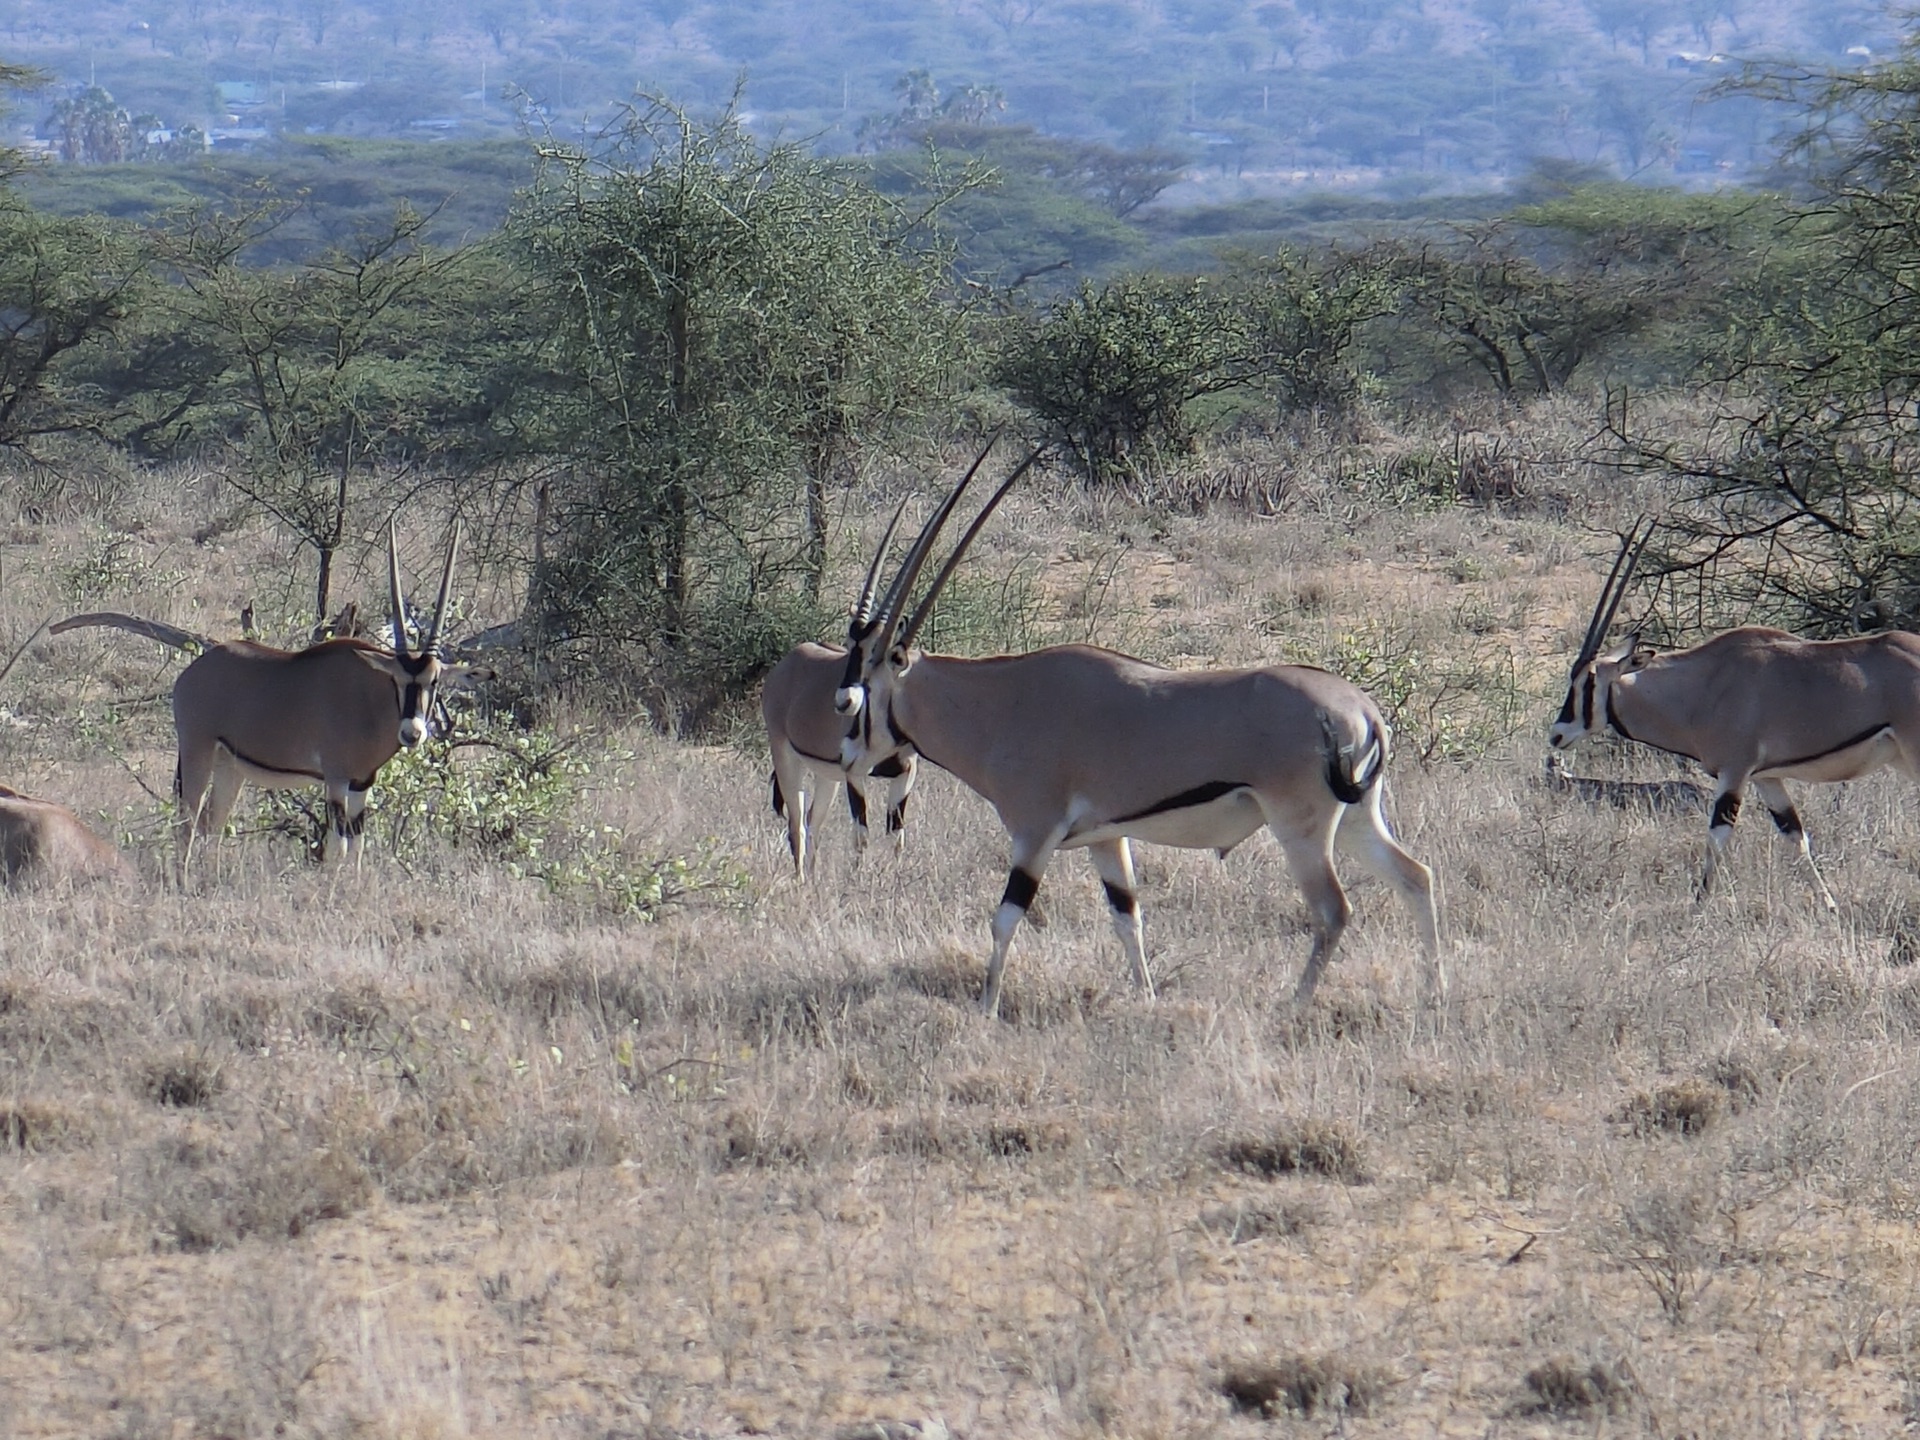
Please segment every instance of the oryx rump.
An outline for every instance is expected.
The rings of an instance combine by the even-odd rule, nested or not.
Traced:
[[[1758,791],[1780,834],[1794,844],[1816,894],[1830,910],[1838,907],[1813,861],[1805,829],[1783,782],[1790,779],[1826,783],[1849,780],[1891,765],[1920,780],[1920,638],[1900,631],[1816,642],[1762,626],[1731,629],[1689,649],[1660,653],[1633,640],[1609,654],[1598,653],[1641,546],[1628,538],[1610,576],[1572,671],[1568,695],[1548,737],[1551,746],[1562,749],[1604,731],[1698,762],[1715,781],[1701,893],[1710,892],[1750,782]]]
[[[1227,852],[1264,824],[1280,844],[1311,909],[1313,944],[1294,999],[1309,999],[1351,913],[1331,859],[1336,842],[1397,891],[1415,914],[1436,994],[1444,985],[1431,873],[1394,840],[1381,810],[1390,732],[1376,704],[1356,686],[1313,667],[1284,665],[1236,670],[1173,671],[1095,646],[1071,645],[984,660],[923,654],[911,643],[947,579],[993,507],[1037,456],[1029,456],[979,513],[904,627],[900,612],[938,531],[974,472],[970,470],[922,530],[873,622],[856,639],[839,702],[853,722],[845,753],[856,768],[895,753],[913,753],[953,773],[995,807],[1012,841],[1012,868],[995,920],[982,1008],[996,1012],[1009,947],[1056,849],[1087,848],[1101,878],[1136,985],[1151,994],[1129,840]]]

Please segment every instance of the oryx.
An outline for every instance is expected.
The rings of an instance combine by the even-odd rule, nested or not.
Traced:
[[[841,749],[847,726],[836,710],[835,699],[846,666],[847,648],[804,642],[784,656],[763,682],[761,705],[772,763],[771,786],[774,813],[785,818],[796,877],[804,878],[811,866],[814,803],[844,782],[858,848],[863,849],[869,832],[864,778],[842,769]],[[869,774],[890,781],[885,827],[898,843],[903,842],[905,807],[917,773],[913,756],[891,755],[875,765]],[[851,612],[849,638],[855,640],[870,620],[879,571],[905,509],[904,501],[892,517]]]
[[[178,677],[171,692],[177,739],[177,848],[184,875],[195,834],[216,833],[224,824],[244,779],[266,788],[296,788],[317,782],[325,786],[330,820],[323,854],[357,851],[367,794],[381,767],[403,747],[418,745],[426,736],[438,689],[485,678],[486,672],[442,661],[437,646],[448,605],[459,538],[457,529],[449,545],[433,622],[417,651],[409,648],[396,542],[389,527],[389,572],[395,645],[390,650],[361,639],[334,638],[293,653],[248,640],[213,643],[155,622],[110,615],[77,616],[53,627],[55,634],[83,624],[113,624],[177,646],[203,649]]]
[[[120,878],[132,874],[131,868],[115,846],[93,832],[72,810],[52,802],[32,797],[0,784],[0,883],[11,887],[34,882],[87,878]]]
[[[1920,636],[1897,632],[1813,642],[1776,629],[1741,626],[1690,648],[1661,654],[1633,639],[1605,656],[1599,653],[1647,536],[1630,534],[1623,541],[1572,669],[1566,700],[1547,737],[1552,748],[1565,748],[1604,730],[1699,763],[1715,781],[1701,894],[1709,893],[1751,781],[1782,836],[1793,842],[1817,896],[1831,910],[1838,908],[1811,856],[1807,835],[1783,782],[1788,778],[1827,783],[1851,779],[1889,765],[1920,779]]]
[[[1313,944],[1294,1001],[1308,1001],[1351,913],[1331,859],[1336,840],[1400,894],[1413,912],[1430,965],[1429,984],[1436,997],[1445,987],[1431,872],[1396,843],[1381,811],[1390,731],[1376,704],[1359,688],[1321,669],[1289,665],[1233,670],[1173,671],[1105,649],[1075,644],[983,660],[921,653],[912,642],[960,558],[1008,487],[1038,458],[1038,451],[1022,463],[981,510],[906,623],[901,613],[935,538],[975,471],[969,470],[922,529],[877,612],[855,637],[837,704],[850,723],[844,756],[855,770],[904,751],[950,771],[995,807],[1013,842],[1011,873],[992,923],[993,945],[981,1006],[996,1013],[1008,949],[1057,848],[1087,848],[1099,874],[1137,987],[1152,994],[1128,843],[1130,839],[1226,853],[1265,824],[1281,846],[1312,911]]]
[[[771,786],[774,813],[785,818],[796,876],[805,877],[813,860],[812,830],[815,802],[831,795],[836,784],[844,784],[858,848],[864,849],[868,835],[869,811],[864,780],[843,770],[839,752],[847,725],[835,710],[835,695],[845,671],[847,652],[844,648],[805,642],[788,653],[765,678],[761,699],[772,762]],[[885,826],[899,844],[903,839],[906,804],[916,777],[915,757],[907,754],[886,757],[872,768],[871,775],[889,781]]]

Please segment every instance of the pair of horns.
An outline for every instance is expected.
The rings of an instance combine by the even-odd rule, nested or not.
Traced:
[[[1592,615],[1579,654],[1571,670],[1576,676],[1598,654],[1623,599],[1641,555],[1657,524],[1652,517],[1641,516],[1620,539],[1620,547]]]
[[[1012,486],[1040,459],[1044,447],[1035,449],[1010,473],[977,514],[903,627],[900,623],[901,612],[940,533],[957,504],[998,440],[997,431],[920,531],[876,610],[872,606],[878,578],[906,505],[897,509],[873,558],[853,614],[853,630],[860,631],[871,625],[878,626],[879,638],[870,654],[883,655],[893,646],[896,629],[901,645],[910,644],[928,617],[937,598],[980,530]]]
[[[409,655],[406,616],[394,521],[389,522],[390,591],[393,621],[393,646],[396,656]],[[456,522],[449,544],[432,625],[417,653],[421,656],[434,655],[450,601],[451,581],[461,537],[460,526]]]

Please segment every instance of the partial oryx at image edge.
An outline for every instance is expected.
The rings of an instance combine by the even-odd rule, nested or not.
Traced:
[[[1361,689],[1320,669],[1289,664],[1237,670],[1173,671],[1096,646],[1070,645],[980,660],[923,653],[913,643],[946,582],[996,505],[1041,453],[1029,454],[981,509],[910,616],[902,612],[938,534],[987,454],[985,450],[925,524],[875,612],[854,633],[837,704],[850,725],[844,757],[855,772],[907,752],[951,772],[995,807],[1012,843],[1012,870],[996,913],[982,1008],[997,1013],[1008,950],[1057,849],[1087,848],[1101,879],[1136,987],[1152,995],[1129,845],[1134,840],[1227,853],[1263,825],[1275,835],[1310,906],[1313,941],[1294,1001],[1308,1002],[1351,914],[1332,860],[1336,844],[1399,892],[1413,914],[1429,964],[1429,995],[1437,999],[1445,987],[1431,872],[1396,842],[1381,810],[1390,735],[1381,711]]]
[[[433,621],[417,650],[409,646],[397,546],[390,526],[389,572],[394,638],[392,650],[361,639],[335,638],[292,653],[249,640],[212,642],[158,622],[101,614],[75,616],[52,627],[56,634],[85,625],[108,625],[200,653],[179,675],[171,692],[177,739],[177,855],[184,876],[196,834],[215,834],[224,826],[243,780],[274,790],[320,783],[326,790],[329,821],[322,855],[358,851],[367,793],[381,768],[400,750],[425,740],[438,692],[487,678],[488,672],[443,661],[438,651],[459,543],[457,528],[450,540]]]
[[[1751,782],[1782,836],[1795,845],[1812,889],[1830,912],[1837,904],[1813,861],[1807,834],[1783,781],[1840,782],[1892,765],[1920,779],[1920,637],[1899,631],[1813,642],[1773,628],[1740,626],[1690,648],[1661,653],[1639,643],[1637,635],[1604,656],[1600,651],[1654,523],[1624,537],[1572,669],[1567,697],[1548,735],[1550,746],[1562,750],[1602,731],[1698,762],[1715,781],[1700,895],[1710,893]]]
[[[9,887],[67,879],[125,878],[132,875],[132,869],[115,845],[95,833],[68,807],[29,796],[0,783],[0,884]]]

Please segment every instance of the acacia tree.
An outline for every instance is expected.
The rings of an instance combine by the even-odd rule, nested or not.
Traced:
[[[1698,434],[1680,438],[1648,428],[1631,408],[1610,418],[1626,463],[1676,480],[1681,501],[1670,514],[1669,594],[1686,599],[1695,625],[1764,617],[1813,635],[1920,622],[1920,258],[1920,45],[1911,39],[1895,62],[1856,72],[1766,72],[1744,78],[1742,91],[1798,107],[1805,121],[1788,154],[1800,167],[1809,198],[1789,208],[1769,250],[1758,252],[1732,276],[1723,310],[1725,338],[1709,389],[1710,416]]]
[[[428,218],[403,207],[387,225],[296,266],[268,268],[246,263],[246,253],[287,214],[287,204],[269,199],[243,211],[189,213],[155,235],[153,244],[169,280],[147,326],[100,382],[138,397],[126,432],[139,448],[151,454],[213,453],[226,457],[226,482],[316,555],[313,603],[316,624],[330,613],[337,556],[355,533],[370,494],[461,441],[486,393],[487,350],[490,276],[477,250],[441,252],[420,241]]]
[[[928,199],[879,195],[856,169],[784,144],[761,148],[729,112],[708,125],[659,102],[635,113],[591,151],[552,145],[509,227],[552,316],[548,390],[539,398],[539,446],[569,461],[569,481],[554,498],[559,537],[550,596],[563,629],[588,629],[669,670],[673,683],[707,693],[707,700],[659,699],[692,724],[710,698],[754,678],[812,619],[825,565],[832,493],[858,457],[941,392],[961,330],[946,294],[947,258],[927,223],[951,188]]]

